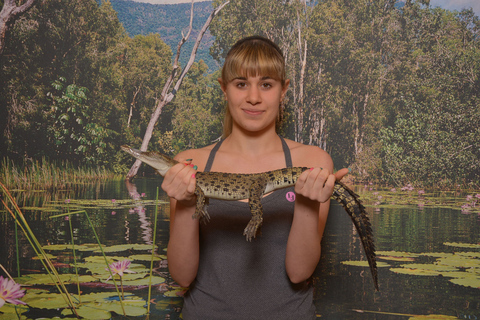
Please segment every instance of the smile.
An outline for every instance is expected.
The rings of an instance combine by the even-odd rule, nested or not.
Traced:
[[[261,110],[255,110],[243,109],[243,110],[246,114],[254,116],[263,114],[265,112]]]

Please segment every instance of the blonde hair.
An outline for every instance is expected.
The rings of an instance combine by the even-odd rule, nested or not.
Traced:
[[[228,52],[222,69],[221,78],[224,87],[233,80],[240,77],[254,77],[259,75],[269,77],[278,81],[284,86],[286,81],[285,61],[281,49],[272,41],[266,38],[259,36],[251,36],[239,40]],[[225,111],[223,127],[223,139],[231,134],[233,121],[227,104]],[[279,108],[279,116],[277,120],[277,128],[281,120],[282,108]]]

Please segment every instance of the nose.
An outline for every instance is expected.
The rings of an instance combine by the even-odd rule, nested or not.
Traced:
[[[257,104],[261,102],[261,96],[259,88],[256,86],[252,86],[248,89],[247,96],[247,102],[248,102],[253,105]]]

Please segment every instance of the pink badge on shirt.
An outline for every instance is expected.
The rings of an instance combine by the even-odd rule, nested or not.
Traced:
[[[296,198],[295,193],[291,191],[290,191],[286,193],[286,197],[287,201],[292,202],[294,202]]]

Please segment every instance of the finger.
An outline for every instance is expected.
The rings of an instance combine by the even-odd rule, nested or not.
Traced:
[[[187,187],[187,193],[193,195],[195,191],[196,183],[195,173],[191,175],[188,186]]]
[[[319,198],[319,202],[323,202],[321,203],[328,201],[333,193],[335,182],[335,175],[329,175],[329,176],[325,183]]]
[[[312,168],[305,171],[301,176],[301,182],[295,190],[304,196],[313,199],[317,199],[323,188],[324,184],[327,179],[329,174],[328,170],[323,170],[320,168]]]
[[[303,189],[304,185],[309,173],[309,170],[305,170],[298,178],[296,182],[296,189],[299,190]]]
[[[168,196],[175,199],[179,200],[190,197],[193,194],[194,188],[192,189],[191,183],[191,179],[192,175],[196,172],[193,168],[180,163],[174,166],[168,171],[162,184],[162,189],[166,191]]]
[[[346,168],[342,168],[344,169],[338,170],[335,174],[335,178],[337,181],[341,180],[344,176],[350,172],[350,169]]]

